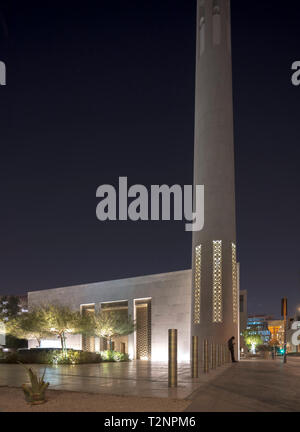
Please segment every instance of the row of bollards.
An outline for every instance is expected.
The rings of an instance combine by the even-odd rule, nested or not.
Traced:
[[[226,344],[217,344],[213,343],[209,344],[209,342],[206,338],[203,342],[203,371],[205,374],[209,373],[209,369],[214,370],[218,367],[230,362],[230,352]],[[198,336],[192,336],[192,362],[191,367],[192,371],[192,378],[199,378],[199,340]]]
[[[206,375],[210,369],[214,370],[219,367],[231,361],[231,355],[229,350],[227,344],[221,344],[209,343],[208,339],[203,340],[203,370]],[[177,341],[178,333],[176,329],[170,329],[168,336],[168,387],[177,387],[177,377],[178,373],[177,368]],[[199,340],[198,336],[192,336],[192,355],[191,370],[192,378],[199,378]]]

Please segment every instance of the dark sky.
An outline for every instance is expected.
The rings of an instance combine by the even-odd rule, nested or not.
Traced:
[[[191,268],[191,235],[185,232],[184,222],[100,223],[95,216],[97,187],[102,184],[116,184],[119,176],[127,176],[130,184],[193,184],[195,38],[196,0],[190,0],[115,0],[79,3],[66,1],[18,2],[2,2],[0,59],[7,64],[7,87],[0,87],[1,143],[0,172],[0,294],[21,294],[27,291]],[[250,312],[280,314],[280,298],[288,295],[291,313],[300,300],[299,224],[300,88],[291,86],[291,64],[300,58],[300,4],[299,0],[250,2],[232,0],[232,20],[238,246],[241,265],[241,289],[248,289]]]

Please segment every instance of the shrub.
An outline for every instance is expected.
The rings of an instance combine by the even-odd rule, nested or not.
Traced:
[[[70,365],[80,364],[95,363],[100,363],[101,361],[101,355],[96,353],[90,352],[76,351],[68,350],[67,355],[61,351],[58,351],[53,354],[52,360],[52,364],[56,364],[61,365],[65,364]]]
[[[122,362],[129,361],[129,357],[128,354],[123,354],[119,352],[110,350],[105,351],[101,352],[102,361],[109,362]]]
[[[110,362],[122,362],[129,361],[128,354],[123,354],[119,352],[110,350],[99,353],[89,352],[74,350],[69,350],[65,353],[60,349],[50,349],[52,348],[42,349],[37,348],[35,349],[24,350],[22,349],[15,353],[4,353],[0,357],[0,363],[17,363],[19,362],[25,364],[43,364],[66,365],[100,363],[101,361]]]
[[[76,351],[72,350],[68,350],[66,354],[59,349],[32,349],[28,350],[20,350],[19,352],[11,354],[8,353],[3,359],[0,359],[0,363],[16,363],[20,362],[26,364],[65,364],[69,365],[73,364],[98,363],[102,360],[100,354],[90,352]]]

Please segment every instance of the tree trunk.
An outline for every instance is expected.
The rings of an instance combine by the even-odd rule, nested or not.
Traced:
[[[66,354],[66,344],[65,335],[63,331],[60,335],[61,345],[63,354]]]
[[[41,339],[37,338],[37,340],[39,348],[41,347]]]

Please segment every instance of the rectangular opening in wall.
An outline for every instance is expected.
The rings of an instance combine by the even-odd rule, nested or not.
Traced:
[[[139,360],[151,360],[151,299],[147,300],[136,300],[135,303],[136,329],[136,358]]]
[[[120,334],[114,336],[110,339],[101,338],[100,343],[100,351],[110,350],[114,350],[123,353],[123,354],[128,353],[128,335],[124,335]],[[101,303],[101,313],[106,313],[110,314],[115,315],[116,320],[122,321],[124,318],[124,323],[128,318],[128,301],[121,301]]]
[[[84,351],[95,352],[95,337],[91,336],[82,335],[82,350]],[[94,304],[91,304],[87,305],[82,305],[81,307],[81,311],[82,315],[90,314],[94,314],[95,312],[95,306]]]

